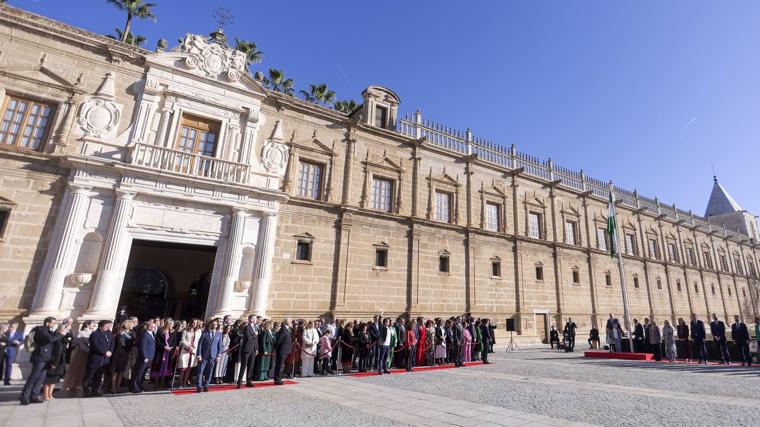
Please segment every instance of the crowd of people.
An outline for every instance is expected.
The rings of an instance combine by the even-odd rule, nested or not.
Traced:
[[[661,329],[655,319],[644,318],[643,323],[634,318],[631,336],[633,345],[632,353],[651,353],[657,361],[663,360],[663,348],[665,360],[674,362],[678,359],[684,359],[689,362],[697,359],[699,364],[707,364],[708,356],[706,344],[707,332],[705,324],[696,314],[692,314],[688,325],[683,318],[679,318],[674,329],[669,320],[664,320]],[[736,345],[741,366],[752,366],[752,358],[749,347],[751,337],[748,326],[736,315],[730,329],[732,339]],[[709,326],[711,338],[714,342],[720,356],[720,364],[730,365],[731,361],[728,349],[727,327],[714,312]],[[605,341],[610,352],[623,352],[623,340],[627,338],[619,320],[610,314],[606,324],[606,336]],[[563,340],[560,346],[559,332],[552,325],[550,333],[550,345],[565,348],[572,352],[575,344],[575,324],[570,317],[563,330]],[[600,333],[596,326],[592,325],[589,334],[588,342],[590,350],[601,346]],[[760,349],[760,316],[755,321],[755,338]]]
[[[353,321],[316,319],[278,322],[252,315],[245,319],[233,321],[229,315],[204,322],[196,318],[189,321],[157,318],[141,322],[132,316],[114,324],[112,320],[84,321],[76,333],[72,332],[71,318],[59,322],[51,316],[24,337],[15,323],[5,329],[2,337],[6,385],[10,378],[10,367],[20,347],[29,351],[32,368],[20,395],[21,405],[52,400],[56,385],[62,381],[61,389],[71,396],[89,397],[127,392],[140,393],[146,389],[146,377],[154,390],[194,387],[196,392],[206,392],[211,384],[236,384],[237,388],[254,386],[257,381],[274,380],[274,384],[283,384],[283,378],[357,372],[389,373],[391,367],[413,371],[416,366],[433,366],[452,363],[457,367],[471,361],[488,363],[488,353],[493,352],[495,326],[488,320],[464,316],[430,319],[419,317],[408,321],[403,317],[392,319],[378,314],[370,321]]]

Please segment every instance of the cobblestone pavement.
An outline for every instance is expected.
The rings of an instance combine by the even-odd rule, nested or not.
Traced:
[[[760,426],[760,368],[682,365],[581,358],[582,353],[568,354],[533,349],[509,354],[502,352],[492,355],[493,364],[466,368],[368,377],[339,377],[299,379],[299,384],[285,386],[214,392],[179,396],[166,393],[149,393],[93,399],[58,399],[47,403],[22,407],[17,404],[18,386],[0,389],[0,425],[29,427],[42,426],[171,426],[198,425],[293,426],[319,425],[352,426],[448,425],[471,426],[563,426],[588,424],[615,426],[667,425],[712,426]]]

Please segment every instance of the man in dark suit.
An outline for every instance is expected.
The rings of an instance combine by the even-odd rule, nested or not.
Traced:
[[[636,318],[633,319],[634,327],[633,335],[634,353],[642,353],[644,350],[644,329],[643,327]]]
[[[564,333],[568,335],[569,346],[572,351],[574,348],[576,332],[577,326],[573,320],[569,317],[564,329]]]
[[[555,348],[554,346],[556,342],[557,348],[559,348],[559,341],[560,343],[558,331],[556,329],[554,325],[552,325],[550,331],[550,337],[549,339],[551,348],[553,349]]]
[[[469,321],[467,327],[470,333],[472,341],[477,341],[477,330],[479,326],[479,322],[478,324],[473,317],[469,317]],[[471,360],[474,360],[474,356],[477,350],[477,345],[472,345],[471,354],[470,356]]]
[[[396,331],[397,340],[396,341],[396,350],[399,350],[395,354],[396,367],[400,368],[405,367],[405,362],[407,359],[408,354],[408,350],[406,344],[407,336],[406,338],[406,333],[405,318],[399,318],[395,327]]]
[[[692,314],[691,317],[690,329],[691,331],[691,337],[695,344],[699,353],[700,357],[699,364],[707,364],[707,353],[705,343],[706,332],[704,324],[701,320],[698,319],[696,314]]]
[[[44,319],[43,325],[34,328],[31,333],[34,333],[33,340],[35,347],[30,357],[30,361],[32,364],[32,369],[23,388],[19,399],[21,405],[27,405],[30,403],[42,403],[43,401],[40,396],[40,392],[42,384],[47,374],[47,368],[52,359],[53,348],[55,343],[60,342],[69,331],[65,328],[58,333],[54,332],[57,322],[54,317],[48,317]]]
[[[274,373],[274,385],[282,385],[284,384],[281,377],[282,373],[283,361],[288,357],[292,350],[292,337],[290,329],[290,319],[286,318],[282,323],[280,329],[277,333],[274,348],[276,354],[275,358]]]
[[[390,351],[391,331],[390,318],[384,318],[379,330],[378,343],[377,368],[378,374],[389,373],[387,363],[388,356]]]
[[[143,392],[143,383],[146,370],[150,367],[156,351],[156,341],[155,334],[157,327],[156,323],[149,321],[146,326],[145,329],[140,336],[137,347],[137,358],[133,373],[131,393],[139,393]]]
[[[455,319],[452,330],[452,342],[453,346],[452,353],[454,357],[454,363],[455,367],[459,367],[463,366],[463,355],[464,333],[464,329],[461,321],[461,317],[457,316]],[[483,345],[483,353],[487,353],[487,346]]]
[[[114,341],[111,329],[113,323],[109,320],[101,320],[98,324],[98,329],[94,330],[89,338],[89,344],[90,348],[88,356],[83,384],[83,397],[101,396],[103,394],[99,390],[104,375],[109,365],[111,356],[114,349]]]
[[[483,318],[480,325],[481,336],[483,349],[487,349],[490,345],[491,339],[489,328],[489,319]],[[488,360],[488,351],[482,351],[481,354],[483,364],[491,364]]]
[[[649,348],[651,347],[650,342],[650,333],[649,329],[651,325],[650,322],[649,318],[644,318],[643,331],[644,332],[643,337],[643,352],[648,353],[652,353],[653,351]]]
[[[199,341],[197,352],[199,365],[198,370],[198,380],[196,392],[207,392],[209,383],[212,378],[216,362],[220,359],[222,351],[222,335],[218,328],[219,327],[218,320],[214,319],[208,322],[205,332],[204,330]],[[248,374],[249,382],[252,375]]]
[[[590,349],[598,348],[600,343],[600,340],[599,331],[594,323],[592,326],[589,333],[589,337],[587,341],[590,347]]]
[[[737,345],[742,363],[742,366],[751,366],[752,362],[752,358],[749,349],[749,342],[750,338],[749,331],[745,323],[741,321],[739,315],[734,315],[734,323],[731,328],[732,338]]]
[[[712,315],[712,321],[710,324],[711,334],[719,350],[721,356],[721,360],[720,364],[730,365],[730,356],[728,352],[727,339],[725,334],[726,330],[724,322],[720,321],[714,312]]]
[[[239,350],[241,354],[240,363],[240,372],[237,379],[237,388],[241,388],[244,372],[246,375],[246,387],[254,387],[253,383],[255,359],[258,352],[258,327],[254,314],[248,317],[248,323],[243,326],[241,332],[241,340]]]
[[[380,328],[381,324],[379,315],[373,316],[373,322],[369,326],[368,331],[370,338],[370,344],[372,344],[370,347],[370,366],[373,367],[377,365],[378,351],[378,341]]]

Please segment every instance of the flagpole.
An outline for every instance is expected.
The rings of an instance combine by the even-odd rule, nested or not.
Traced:
[[[624,318],[624,322],[629,341],[629,351],[634,352],[633,341],[630,325],[631,326],[629,311],[628,295],[627,291],[625,270],[622,256],[622,252],[620,249],[618,228],[616,218],[614,221],[614,235],[610,237],[615,239],[614,245],[616,246],[615,250],[618,261],[619,273],[621,281],[621,289],[623,302]],[[610,199],[610,211],[613,216],[616,216],[615,202],[612,182],[610,181],[609,185]],[[620,351],[622,349],[616,349],[616,351]]]

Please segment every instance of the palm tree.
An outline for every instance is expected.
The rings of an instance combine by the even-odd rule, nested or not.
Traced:
[[[348,114],[352,113],[359,105],[352,99],[348,100],[336,101],[333,106],[335,110],[343,113]]]
[[[124,29],[121,33],[121,41],[126,42],[130,34],[131,30],[132,19],[135,18],[145,19],[147,18],[155,20],[155,16],[151,9],[157,5],[153,3],[146,3],[145,0],[106,0],[119,9],[127,12],[127,18]]]
[[[139,35],[134,35],[131,33],[127,34],[126,40],[124,40],[124,35],[121,29],[117,28],[113,28],[116,34],[108,35],[110,38],[122,41],[127,44],[136,46],[140,47],[147,40],[145,36]]]
[[[263,52],[258,49],[256,44],[252,41],[240,40],[236,38],[235,39],[236,44],[235,49],[245,54],[247,64],[250,65],[258,63],[262,61],[263,57]]]
[[[293,79],[286,79],[285,76],[284,71],[270,68],[268,71],[269,76],[264,78],[264,83],[266,87],[273,91],[283,93],[287,95],[293,96],[295,90]]]
[[[310,87],[309,91],[301,90],[299,92],[304,98],[307,102],[311,102],[317,104],[325,104],[329,103],[333,101],[335,97],[335,92],[328,88],[327,84],[323,83],[318,85],[312,84],[309,85]]]

